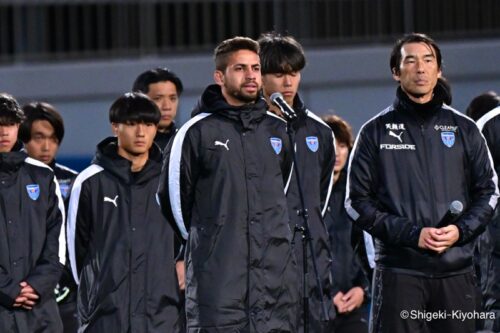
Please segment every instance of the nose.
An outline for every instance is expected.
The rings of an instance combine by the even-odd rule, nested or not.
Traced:
[[[49,150],[50,142],[50,138],[45,138],[43,141],[42,148],[44,151],[48,151]]]
[[[164,98],[162,102],[162,109],[169,110],[171,108],[171,104],[168,98]]]
[[[284,85],[287,86],[291,86],[291,79],[290,75],[284,75]]]
[[[144,124],[140,123],[142,124],[137,124],[136,132],[137,136],[144,136],[144,128],[145,124]]]

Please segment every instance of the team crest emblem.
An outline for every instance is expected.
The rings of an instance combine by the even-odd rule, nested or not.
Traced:
[[[27,192],[30,198],[35,201],[39,198],[40,193],[40,189],[38,184],[28,184],[30,185],[26,185]]]
[[[317,152],[318,148],[319,148],[319,144],[318,139],[316,136],[310,136],[305,138],[306,142],[308,148],[313,152]]]
[[[276,154],[279,154],[281,152],[282,146],[282,140],[280,138],[272,137],[270,138],[270,142]]]
[[[66,199],[68,196],[69,192],[69,188],[70,188],[69,184],[59,184],[61,193],[63,198]]]
[[[455,141],[455,133],[453,132],[441,132],[441,137],[442,141],[446,146],[450,148],[454,145]]]

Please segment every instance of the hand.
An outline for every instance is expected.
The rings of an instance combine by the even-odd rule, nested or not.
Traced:
[[[338,313],[343,313],[344,311],[344,304],[345,302],[343,300],[344,295],[340,290],[333,298],[333,304],[337,309]]]
[[[459,231],[457,226],[452,224],[441,228],[431,228],[429,227],[423,228],[420,234],[418,246],[421,248],[431,250],[439,253],[443,252],[454,244],[459,238]]]
[[[28,310],[31,310],[38,300],[39,299],[39,295],[37,293],[27,282],[24,281],[20,283],[21,290],[19,294],[16,298],[13,307],[21,307]]]
[[[176,262],[176,271],[178,279],[179,289],[182,291],[186,290],[185,289],[185,269],[184,260],[182,260]]]
[[[363,303],[364,299],[364,290],[360,287],[353,287],[343,296],[344,304],[345,310],[346,308],[346,312],[351,312],[356,309],[360,307]]]

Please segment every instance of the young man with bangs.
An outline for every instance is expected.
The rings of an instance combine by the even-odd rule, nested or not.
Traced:
[[[104,139],[97,147],[97,151],[91,166],[81,172],[75,181],[71,193],[67,225],[68,245],[73,275],[78,284],[78,306],[79,332],[115,332],[119,333],[138,332],[183,332],[183,320],[179,317],[180,309],[179,292],[174,259],[174,232],[163,216],[156,200],[156,193],[161,167],[162,156],[159,147],[153,144],[160,116],[157,106],[143,93],[127,93],[116,100],[110,108],[109,117],[114,136]]]
[[[475,277],[473,265],[473,253],[475,241],[489,223],[497,204],[498,197],[497,176],[484,138],[472,120],[445,104],[447,94],[437,82],[442,73],[442,53],[434,40],[424,34],[412,33],[401,38],[394,45],[390,59],[390,68],[393,77],[399,84],[394,103],[362,126],[355,143],[349,164],[345,208],[356,224],[374,237],[376,249],[376,265],[373,282],[373,304],[370,327],[370,332],[441,332],[470,333],[475,331]],[[455,215],[447,213],[453,206],[457,210]]]
[[[178,232],[186,241],[186,304],[187,332],[296,332],[297,310],[296,264],[290,242],[292,237],[288,224],[287,204],[284,191],[291,165],[284,121],[266,113],[266,102],[260,97],[261,79],[258,42],[246,37],[235,37],[219,43],[214,52],[216,68],[214,74],[215,84],[207,87],[193,113],[193,118],[181,127],[167,148],[159,191],[160,202],[165,213]]]
[[[40,161],[51,167],[54,172],[62,194],[65,204],[69,203],[69,194],[71,186],[77,175],[77,172],[56,162],[56,156],[59,148],[64,136],[64,123],[61,116],[52,105],[44,102],[33,102],[22,106],[25,117],[19,128],[19,138],[24,144],[27,154],[32,158]],[[76,285],[72,277],[68,261],[55,291],[55,294],[64,328],[64,332],[69,333],[76,332],[77,328],[76,311]],[[66,240],[60,240],[60,251],[66,252]]]
[[[270,110],[283,118],[282,111],[271,102],[270,97],[275,92],[281,93],[285,101],[297,113],[297,119],[288,123],[294,139],[298,174],[294,172],[287,193],[288,207],[290,215],[290,227],[294,234],[294,251],[298,261],[297,272],[298,279],[296,285],[297,290],[303,295],[303,274],[302,233],[295,229],[304,227],[304,220],[301,212],[303,208],[307,209],[309,230],[315,253],[311,253],[308,247],[307,260],[309,275],[308,281],[309,313],[305,314],[309,317],[309,330],[313,332],[330,332],[335,314],[335,310],[332,303],[331,252],[327,228],[323,220],[325,215],[333,185],[333,169],[335,158],[334,136],[331,128],[306,107],[298,93],[302,71],[306,64],[304,52],[301,45],[291,36],[284,36],[276,32],[270,32],[261,35],[259,39],[262,79],[262,90]],[[323,290],[318,290],[313,264],[314,255]],[[297,176],[300,178],[305,207],[301,205]],[[324,318],[321,299],[327,311],[327,318]],[[304,329],[302,321],[299,332]]]
[[[24,119],[23,111],[13,97],[1,92],[0,97],[0,332],[47,332],[62,333],[63,327],[54,295],[54,290],[59,280],[65,259],[65,251],[59,256],[61,229],[65,216],[64,207],[57,182],[51,169],[43,163],[29,157],[22,150],[22,144],[17,138],[20,124]]]
[[[163,151],[172,137],[174,136],[177,130],[174,120],[176,116],[179,104],[179,99],[183,89],[183,84],[179,77],[173,72],[167,68],[154,68],[146,71],[140,74],[136,79],[133,85],[133,91],[138,92],[142,92],[152,99],[158,107],[161,113],[161,117],[158,126],[157,133],[154,140],[160,147]]]

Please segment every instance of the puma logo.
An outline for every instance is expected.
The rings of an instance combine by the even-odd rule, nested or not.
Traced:
[[[104,202],[109,202],[113,203],[115,207],[117,207],[117,203],[116,200],[118,199],[118,195],[116,195],[114,199],[112,199],[106,196],[104,196]]]
[[[403,131],[398,135],[394,132],[393,131],[389,131],[389,135],[394,137],[396,138],[401,142],[399,143],[403,143],[401,137],[404,132]]]
[[[214,143],[215,146],[221,146],[225,147],[228,152],[229,150],[228,145],[229,139],[227,139],[225,143],[224,143],[220,141],[216,140]]]

